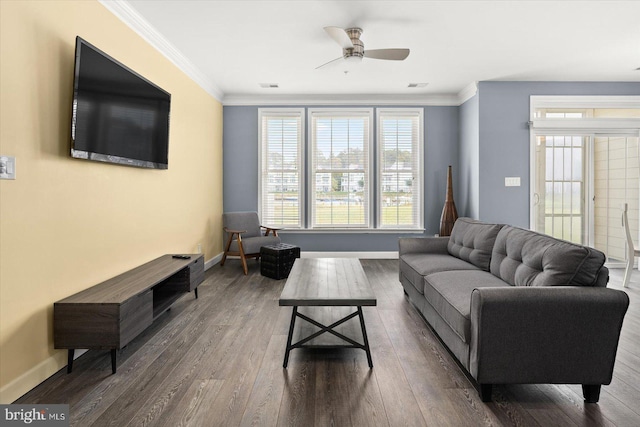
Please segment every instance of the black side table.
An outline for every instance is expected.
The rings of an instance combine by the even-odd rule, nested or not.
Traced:
[[[295,259],[300,258],[300,248],[294,245],[284,243],[262,246],[260,250],[261,266],[261,275],[278,280],[287,278],[295,261]]]

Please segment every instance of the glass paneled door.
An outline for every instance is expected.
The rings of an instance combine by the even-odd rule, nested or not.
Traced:
[[[606,253],[609,263],[622,262],[626,260],[626,236],[621,223],[622,205],[627,202],[629,209],[628,213],[631,236],[638,237],[638,210],[640,202],[638,143],[639,137],[627,135],[610,135],[598,134],[593,137],[594,147],[593,154],[594,166],[593,170],[594,190],[593,246]],[[637,238],[634,246],[638,247]]]
[[[562,239],[594,247],[606,253],[609,263],[624,262],[626,243],[621,222],[621,205],[626,202],[629,206],[629,220],[633,237],[638,235],[638,214],[640,203],[638,136],[617,134],[563,135],[535,135],[535,169],[533,202],[534,226],[536,230]]]
[[[535,149],[535,165],[536,169],[534,195],[534,222],[536,230],[555,237],[584,245],[588,240],[588,219],[587,210],[588,206],[585,202],[588,192],[585,184],[587,149],[589,137],[577,135],[537,135]]]

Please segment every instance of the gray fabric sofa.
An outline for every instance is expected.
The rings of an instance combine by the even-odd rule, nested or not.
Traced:
[[[581,384],[586,402],[598,402],[601,385],[611,383],[616,352],[623,319],[629,304],[628,296],[624,292],[606,288],[609,270],[604,266],[605,255],[599,251],[512,226],[484,223],[466,218],[456,220],[451,237],[399,238],[399,277],[405,293],[461,365],[476,382],[483,401],[490,401],[492,384],[529,383]]]

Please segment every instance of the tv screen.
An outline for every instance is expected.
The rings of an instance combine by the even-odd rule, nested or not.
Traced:
[[[169,134],[170,94],[109,56],[78,36],[76,42],[75,70],[71,136],[72,140],[71,156],[77,158],[142,167],[161,169],[168,169],[168,140]]]

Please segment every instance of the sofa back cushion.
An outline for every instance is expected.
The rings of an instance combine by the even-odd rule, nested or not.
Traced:
[[[449,254],[468,262],[485,271],[489,271],[490,264],[493,246],[499,231],[504,226],[497,224],[489,224],[467,218],[458,218],[454,225],[447,247]]]
[[[510,226],[505,226],[499,232],[494,246],[491,261],[490,272],[511,285],[520,286],[606,286],[606,281],[597,279],[605,261],[605,255],[598,250],[564,241],[528,230]]]

